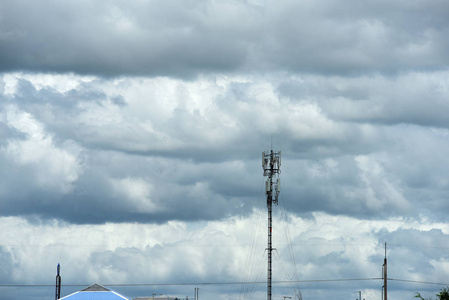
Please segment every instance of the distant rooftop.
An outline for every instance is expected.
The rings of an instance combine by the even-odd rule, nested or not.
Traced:
[[[81,292],[92,291],[112,291],[96,283],[92,285],[80,291],[83,291]]]
[[[121,295],[98,284],[94,284],[82,290],[61,298],[59,299],[70,300],[128,300],[130,299]]]
[[[136,297],[131,300],[180,300],[180,299],[176,297],[172,297],[166,296],[156,295],[158,296],[152,296]]]

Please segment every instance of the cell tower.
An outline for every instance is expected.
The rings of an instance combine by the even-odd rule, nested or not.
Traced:
[[[265,184],[265,190],[267,202],[268,214],[268,257],[267,292],[267,300],[271,300],[272,294],[272,253],[273,249],[272,244],[272,209],[273,203],[277,205],[278,203],[278,198],[280,191],[280,177],[279,179],[281,160],[281,151],[277,152],[273,152],[273,150],[262,152],[262,165],[264,172],[264,177],[267,177]]]

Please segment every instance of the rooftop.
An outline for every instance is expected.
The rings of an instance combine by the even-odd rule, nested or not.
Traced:
[[[80,291],[71,294],[64,297],[60,298],[60,300],[64,299],[65,300],[129,300],[129,299],[121,295],[116,292],[106,288],[96,283]]]

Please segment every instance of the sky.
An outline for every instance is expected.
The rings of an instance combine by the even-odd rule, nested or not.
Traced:
[[[62,297],[94,283],[102,284],[128,297],[160,295],[193,299],[196,286],[201,299],[266,299],[267,255],[267,213],[261,157],[262,151],[281,150],[281,194],[273,210],[273,300],[308,299],[355,300],[361,291],[363,300],[382,299],[382,266],[386,254],[388,261],[388,298],[400,300],[412,299],[417,291],[430,298],[449,283],[449,3],[445,0],[346,1],[324,0],[143,0],[0,1],[0,300],[53,299],[57,263],[61,263]]]

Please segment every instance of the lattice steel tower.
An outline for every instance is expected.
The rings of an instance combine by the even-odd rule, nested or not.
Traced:
[[[278,203],[278,198],[280,191],[280,177],[279,179],[281,160],[281,151],[277,152],[273,152],[273,150],[262,152],[262,166],[264,171],[263,175],[267,177],[265,184],[265,190],[267,202],[268,212],[268,257],[267,292],[267,300],[271,300],[272,294],[272,253],[273,249],[272,244],[272,209],[273,203],[277,205]]]

